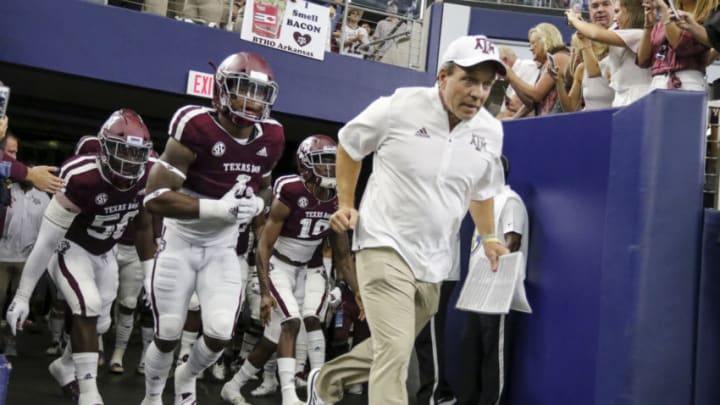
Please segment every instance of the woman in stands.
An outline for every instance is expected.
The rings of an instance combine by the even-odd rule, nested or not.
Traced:
[[[571,9],[566,12],[568,23],[575,28],[577,32],[595,41],[610,45],[607,58],[610,71],[610,85],[615,91],[615,96],[611,106],[617,107],[629,104],[648,93],[650,89],[651,76],[649,69],[640,67],[635,63],[636,55],[644,34],[643,27],[645,18],[641,0],[620,0],[618,12],[616,16],[618,29],[611,30],[583,21],[582,16]]]
[[[571,112],[581,110],[592,110],[610,107],[616,92],[608,86],[608,69],[607,62],[608,46],[599,42],[593,41],[578,33],[574,33],[571,40],[571,55],[570,62],[567,72],[562,72],[552,68],[548,71],[554,79],[559,98],[560,105],[563,112]]]
[[[566,70],[570,60],[569,52],[562,39],[561,33],[554,25],[547,23],[540,23],[528,31],[530,50],[533,54],[533,58],[540,66],[541,73],[537,81],[533,84],[525,82],[510,69],[507,69],[507,79],[525,105],[514,117],[523,117],[534,110],[535,115],[544,115],[560,111],[557,91],[555,87],[555,81],[548,70],[552,66],[561,71]]]
[[[637,65],[650,68],[652,79],[650,88],[655,89],[674,89],[706,91],[705,68],[712,59],[710,48],[693,37],[691,33],[681,29],[672,17],[674,13],[663,0],[643,0],[643,7],[645,12],[642,38],[640,42],[637,54]],[[678,9],[692,13],[694,19],[700,23],[704,22],[711,12],[718,5],[718,0],[677,0]]]

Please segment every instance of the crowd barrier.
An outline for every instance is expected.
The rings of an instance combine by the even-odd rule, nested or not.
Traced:
[[[530,215],[530,238],[527,289],[534,314],[514,314],[513,355],[508,365],[507,396],[509,404],[555,405],[560,404],[690,404],[694,403],[696,328],[701,249],[703,157],[706,120],[705,94],[690,92],[656,91],[627,108],[551,116],[505,123],[505,151],[511,162],[510,184],[523,197]],[[447,352],[451,384],[465,377],[457,366],[463,348],[450,343]],[[462,313],[450,308],[446,335],[449,342],[457,342],[462,331]],[[462,239],[468,242],[472,226],[464,225]],[[463,264],[467,263],[468,248],[465,242]]]

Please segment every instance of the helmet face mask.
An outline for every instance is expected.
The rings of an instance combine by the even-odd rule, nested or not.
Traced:
[[[215,107],[222,114],[226,114],[234,124],[241,126],[245,126],[268,119],[272,107],[278,95],[279,87],[272,77],[272,73],[269,66],[260,56],[250,53],[239,53],[230,56],[223,61],[217,70],[215,77],[216,90],[214,100]]]
[[[100,155],[101,161],[109,173],[113,184],[122,188],[129,188],[139,180],[145,173],[145,169],[152,150],[152,143],[147,128],[138,115],[130,110],[119,110],[112,114],[100,130],[98,137],[101,147]]]
[[[336,186],[336,179],[335,166],[337,147],[335,141],[325,135],[314,135],[305,139],[300,145],[296,155],[299,171],[304,180],[323,188],[335,190]]]
[[[103,155],[107,157],[107,163],[109,168],[115,175],[132,180],[136,179],[142,176],[150,154],[150,147],[144,144],[134,145],[128,141],[127,143],[120,139],[112,137],[106,137],[102,142]],[[140,139],[142,138],[134,137]]]

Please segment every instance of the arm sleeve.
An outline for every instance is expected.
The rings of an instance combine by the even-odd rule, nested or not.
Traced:
[[[386,132],[382,130],[387,127],[388,123],[387,117],[391,104],[391,97],[381,97],[375,101],[356,117],[345,125],[339,132],[339,139],[340,143],[353,160],[358,161],[376,150],[383,140]]]
[[[69,211],[62,207],[58,201],[53,198],[49,204],[41,224],[37,239],[33,248],[25,264],[22,275],[16,295],[20,298],[29,300],[36,285],[47,266],[55,250],[58,243],[65,234],[69,225],[77,214]]]
[[[509,198],[506,202],[500,218],[502,228],[505,233],[514,232],[522,235],[525,225],[525,220],[524,209],[521,205],[520,202],[513,198]]]
[[[633,53],[637,54],[638,49],[641,42],[642,41],[643,31],[642,29],[620,29],[612,31],[621,39],[622,39],[628,49],[630,49]]]

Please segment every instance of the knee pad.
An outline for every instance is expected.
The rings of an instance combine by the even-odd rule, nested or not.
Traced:
[[[266,339],[275,344],[278,344],[281,331],[281,325],[277,315],[273,314],[274,315],[271,319],[270,323],[265,327],[263,335]]]
[[[126,308],[133,310],[136,308],[137,304],[137,296],[133,297],[127,296],[123,297],[118,297],[117,302],[120,305]]]
[[[203,318],[203,334],[215,339],[224,340],[230,340],[232,337],[233,328],[235,323],[235,314],[228,311],[218,311],[208,314],[209,316]]]
[[[172,341],[180,339],[182,332],[184,321],[180,316],[174,315],[160,315],[156,325],[157,329],[157,335],[160,339]]]

